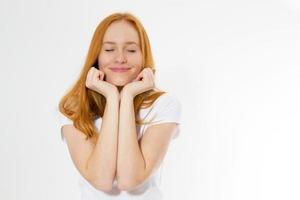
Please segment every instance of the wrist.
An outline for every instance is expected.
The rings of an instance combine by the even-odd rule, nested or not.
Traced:
[[[125,99],[132,100],[134,99],[134,95],[132,95],[129,91],[124,88],[121,92],[120,97],[120,99],[124,99],[123,100]]]
[[[109,93],[106,97],[107,100],[115,100],[113,99],[119,100],[120,96],[119,92],[117,91],[113,91]]]

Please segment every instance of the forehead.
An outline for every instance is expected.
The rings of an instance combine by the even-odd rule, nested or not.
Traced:
[[[137,31],[134,26],[130,23],[124,20],[120,20],[122,21],[116,21],[109,25],[104,35],[103,42],[107,42],[122,43],[134,42],[138,44],[139,44],[139,35]]]

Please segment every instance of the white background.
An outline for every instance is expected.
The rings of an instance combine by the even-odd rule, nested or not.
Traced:
[[[24,199],[28,200],[79,199],[80,194],[77,182],[77,172],[70,158],[65,144],[61,142],[57,118],[53,113],[54,108],[66,90],[78,77],[83,64],[92,35],[100,20],[112,12],[121,11],[130,11],[142,21],[150,37],[157,68],[157,85],[166,90],[175,94],[181,100],[183,107],[181,134],[171,145],[165,161],[162,180],[162,189],[167,200],[191,199],[220,200],[287,199],[291,200],[300,199],[300,161],[299,157],[300,149],[299,123],[300,117],[299,95],[300,77],[300,6],[298,1],[274,0],[232,1],[211,0],[199,1],[124,1],[26,0],[1,0],[0,7],[0,69],[1,114],[0,165],[0,199],[11,200]]]

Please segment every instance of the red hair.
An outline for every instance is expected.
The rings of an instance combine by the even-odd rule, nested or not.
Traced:
[[[129,13],[115,13],[105,18],[97,27],[93,35],[88,52],[83,68],[77,81],[62,98],[59,103],[59,111],[73,121],[74,127],[84,133],[87,137],[86,139],[92,138],[98,135],[98,131],[94,123],[97,118],[103,117],[106,100],[104,96],[90,89],[85,86],[86,78],[89,69],[97,64],[105,32],[111,23],[121,20],[125,20],[132,24],[138,33],[142,52],[142,66],[151,68],[155,75],[155,70],[150,43],[148,37],[144,28],[140,21],[136,17]],[[142,93],[134,97],[134,106],[135,116],[137,116],[139,109],[151,106],[158,97],[165,93],[164,91],[155,88],[153,89]],[[146,122],[139,119],[135,119],[137,124],[142,124]]]

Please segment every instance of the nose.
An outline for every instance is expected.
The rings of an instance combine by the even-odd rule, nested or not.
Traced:
[[[127,61],[126,57],[124,53],[125,52],[120,51],[116,57],[116,60],[115,58],[116,62],[121,63],[126,63]]]

